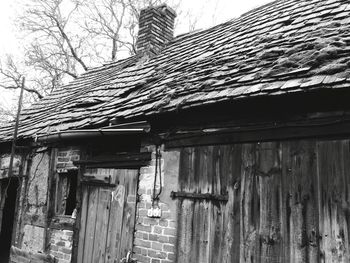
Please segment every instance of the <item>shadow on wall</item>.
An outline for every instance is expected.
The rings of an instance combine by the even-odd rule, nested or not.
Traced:
[[[3,209],[1,225],[0,240],[0,263],[8,263],[9,261],[10,247],[11,249],[12,232],[13,228],[17,194],[18,182],[16,179],[3,179],[1,185],[6,189],[7,187],[7,194],[4,205]],[[2,198],[5,197],[4,191],[2,191]]]

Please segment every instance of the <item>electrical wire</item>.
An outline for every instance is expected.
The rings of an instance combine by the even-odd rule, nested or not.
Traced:
[[[159,196],[161,195],[163,187],[162,186],[162,181],[161,162],[161,154],[160,147],[158,144],[156,147],[156,154],[155,173],[154,180],[153,193],[152,206],[154,206],[155,201],[157,201],[159,200]],[[158,169],[159,171],[159,182],[160,188],[158,193],[156,195],[156,190],[158,174]]]
[[[161,195],[163,189],[162,182],[162,172],[161,167],[162,169],[161,161],[161,159],[162,161],[161,156],[162,158],[160,149],[158,146],[158,150],[156,156],[157,154],[156,158],[159,159],[158,163],[159,175],[159,179],[160,189],[156,197],[156,200],[158,200],[160,195]]]

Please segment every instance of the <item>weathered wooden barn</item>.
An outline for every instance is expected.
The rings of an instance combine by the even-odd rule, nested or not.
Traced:
[[[255,263],[319,263],[350,263],[350,0],[278,0],[207,30],[172,37],[175,14],[167,5],[145,9],[141,13],[137,55],[90,70],[66,86],[62,87],[21,113],[15,156],[10,156],[14,125],[0,128],[0,189],[1,257],[4,263],[10,256],[10,262],[127,262],[158,263],[216,263],[226,262]],[[12,158],[13,168],[9,178],[9,164]]]

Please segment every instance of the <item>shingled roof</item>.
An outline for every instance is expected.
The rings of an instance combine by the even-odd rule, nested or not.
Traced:
[[[136,56],[89,70],[71,83],[56,90],[50,95],[23,111],[20,123],[19,138],[26,138],[47,133],[85,127],[94,127],[104,124],[114,117],[129,119],[200,106],[256,96],[267,96],[323,89],[346,88],[350,87],[350,6],[349,0],[278,0],[244,14],[239,18],[203,31],[178,36],[159,54],[151,58]],[[11,140],[13,127],[8,126],[0,130],[0,141]]]

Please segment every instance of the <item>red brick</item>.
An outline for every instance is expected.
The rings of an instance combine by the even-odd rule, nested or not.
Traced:
[[[176,236],[176,229],[164,229],[164,235],[169,235]]]
[[[133,250],[135,254],[141,254],[142,250],[141,251],[141,247],[135,246]]]
[[[164,243],[169,243],[169,238],[170,237],[161,235],[159,236],[158,237],[158,241]]]
[[[163,250],[167,252],[173,252],[174,254],[175,250],[175,246],[173,245],[169,245],[165,244],[163,247]]]
[[[170,260],[175,260],[175,254],[173,253],[168,253],[167,259],[168,258]]]
[[[153,249],[161,251],[163,246],[163,244],[158,242],[152,242],[152,249]]]
[[[172,244],[176,244],[176,237],[169,236],[169,242],[168,243]]]
[[[148,210],[146,209],[140,209],[138,210],[139,216],[143,216],[146,217],[148,213]],[[144,206],[145,208],[145,203]]]
[[[136,238],[141,238],[142,240],[143,236],[143,233],[141,232],[136,232],[135,235]]]
[[[136,225],[136,230],[147,232],[151,232],[152,230],[151,226],[147,226],[139,224]]]
[[[135,248],[134,246],[134,250],[135,254],[139,254],[145,256],[147,256],[147,249],[145,248],[136,246]]]
[[[143,216],[137,218],[137,224],[143,224],[144,218],[146,217],[141,217]]]
[[[162,212],[162,218],[168,219],[171,218],[171,212],[169,212],[165,211],[167,212]]]
[[[144,222],[143,223],[147,225],[158,225],[158,221],[160,220],[153,218],[144,218]]]
[[[154,250],[148,250],[148,256],[152,258],[163,259],[164,259],[168,256],[167,255],[166,253]]]
[[[158,226],[154,226],[153,228],[153,232],[158,234],[162,234],[163,228]]]
[[[50,250],[53,251],[58,251],[58,247],[55,245],[50,245]]]
[[[137,259],[138,263],[150,263],[151,261],[151,259],[150,258],[145,256],[139,255],[136,254],[135,257]]]
[[[60,248],[59,247],[59,251],[65,254],[69,254],[70,255],[72,251],[71,249],[64,247]]]
[[[59,241],[55,244],[58,246],[63,247],[65,246],[65,242],[61,241]]]
[[[136,237],[134,244],[135,242],[135,245],[142,247],[149,248],[151,248],[151,242],[147,241],[137,238]],[[170,250],[169,252],[171,252]]]
[[[140,195],[146,194],[146,189],[142,188],[139,188],[138,193]],[[139,203],[142,204],[144,204],[144,202]]]
[[[163,227],[168,227],[168,221],[164,219],[160,219],[162,220],[159,220],[159,225]]]
[[[161,205],[160,203],[160,207],[162,211],[169,211],[169,208],[167,204],[162,203]]]
[[[158,241],[158,235],[153,234],[149,234],[149,240],[154,241]]]

